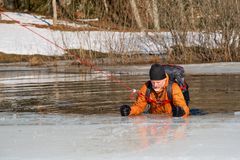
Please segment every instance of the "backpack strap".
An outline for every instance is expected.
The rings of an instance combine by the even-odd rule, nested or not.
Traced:
[[[145,108],[143,113],[147,114],[151,113],[149,111],[151,107],[149,99],[150,98],[150,94],[152,89],[152,85],[150,81],[148,81],[147,84],[147,89],[145,95],[145,96],[147,100],[147,104]]]
[[[168,86],[167,87],[167,94],[170,101],[172,107],[174,107],[172,93],[172,86],[174,82],[170,81]],[[188,107],[190,99],[189,97],[188,86],[187,84],[186,84],[187,85],[185,90],[182,91],[184,98],[185,101]]]
[[[151,89],[152,91],[152,86],[151,81],[148,81],[147,84],[147,88],[145,96],[147,99],[148,104],[149,102],[149,100],[148,100],[150,97]]]
[[[173,101],[172,93],[172,89],[173,81],[169,81],[169,83],[167,87],[167,94],[171,104],[171,106],[174,106],[173,103],[172,99]]]
[[[188,87],[189,89],[188,83],[187,85],[186,81],[184,87],[185,85],[185,89],[182,90],[183,95],[186,103],[188,107],[190,102],[190,97]]]

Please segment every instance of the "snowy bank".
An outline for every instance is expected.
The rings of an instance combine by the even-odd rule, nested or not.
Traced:
[[[9,12],[2,12],[2,20],[7,20],[11,21],[14,20],[20,23],[8,24],[0,23],[0,52],[20,54],[25,54],[60,55],[64,54],[64,49],[80,49],[97,51],[105,53],[113,52],[114,53],[123,53],[127,52],[144,53],[161,54],[166,53],[170,46],[175,45],[173,35],[169,32],[122,32],[100,31],[81,31],[77,32],[63,31],[56,31],[45,28],[37,28],[32,25],[34,24],[38,24],[47,26],[47,24],[52,24],[52,21],[44,18],[40,16],[36,16],[28,14]],[[215,33],[206,40],[204,34],[196,32],[187,32],[187,45],[191,46],[194,45],[199,45],[205,41],[209,44],[209,47],[215,47],[221,39],[221,34]],[[64,23],[68,25],[68,22],[61,22]],[[73,24],[69,24],[70,26],[74,26]],[[77,24],[76,27],[80,27]]]

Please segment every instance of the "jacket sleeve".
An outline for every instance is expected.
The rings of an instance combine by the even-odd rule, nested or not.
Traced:
[[[138,115],[142,113],[143,111],[144,113],[144,110],[147,104],[147,100],[145,94],[146,94],[147,86],[148,85],[144,84],[139,91],[139,93],[137,99],[133,105],[131,107],[131,111],[129,115]]]
[[[173,105],[174,104],[176,106],[182,107],[185,112],[185,115],[189,115],[189,108],[186,103],[184,97],[180,88],[178,85],[179,84],[173,83],[172,90]]]

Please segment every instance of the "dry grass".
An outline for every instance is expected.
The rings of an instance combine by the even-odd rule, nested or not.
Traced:
[[[49,62],[53,62],[58,60],[62,60],[63,58],[64,57],[55,56],[51,56],[35,55],[23,55],[11,54],[7,54],[0,52],[0,63],[7,63],[24,62],[28,62],[29,65],[34,66],[44,65],[48,63]]]
[[[33,26],[37,28],[48,28],[53,30],[64,31],[95,31],[102,30],[94,27],[89,26],[91,27],[76,27],[65,25],[60,25],[54,26],[50,25],[52,26],[37,24],[27,24]],[[18,22],[10,20],[0,20],[0,23],[9,24],[13,24],[18,23]]]
[[[0,23],[7,24],[13,24],[18,22],[15,21],[3,20],[0,20]]]
[[[42,24],[33,24],[29,23],[28,25],[35,26],[33,27],[40,28],[44,28],[59,31],[98,31],[109,31],[128,32],[140,32],[141,30],[137,28],[123,27],[113,23],[105,19],[102,19],[98,21],[88,22],[83,22],[79,23],[79,25],[89,25],[85,27],[86,26],[80,27],[82,26],[77,27],[77,26],[69,26],[67,21],[69,20],[65,20],[66,22],[66,24],[59,24],[55,26],[52,25],[50,26]],[[9,20],[0,20],[0,23],[11,24],[19,23],[17,21]],[[149,31],[150,32],[155,30],[149,29],[145,29],[145,31]],[[78,24],[78,23],[74,22],[69,22],[70,23],[74,23]],[[165,30],[160,30],[163,31],[167,31]]]
[[[138,54],[136,53],[127,54],[121,53],[123,54],[115,53],[103,53],[95,51],[81,50],[69,50],[67,55],[65,55],[65,59],[68,59],[73,61],[72,65],[73,64],[81,65],[81,61],[76,61],[78,60],[77,57],[82,60],[83,60],[83,63],[87,63],[97,65],[122,65],[129,64],[127,65],[140,64],[145,64],[157,62],[160,62],[161,60],[159,55]]]
[[[121,64],[122,65],[127,64],[131,65],[136,64],[145,64],[157,62],[160,62],[161,60],[159,55],[134,54],[113,54],[113,53],[110,55],[106,53],[96,52],[97,51],[77,50],[69,50],[68,53],[62,56],[54,56],[32,55],[25,55],[9,54],[5,54],[0,52],[0,63],[7,63],[22,62],[26,62],[31,66],[39,66],[53,64],[57,64],[57,61],[66,60],[71,62],[71,65],[117,65]],[[81,61],[78,60],[81,59]]]
[[[229,61],[231,60],[226,59],[229,57],[224,49],[225,48],[209,48],[197,46],[189,47],[185,47],[177,46],[178,45],[171,47],[173,49],[168,53],[167,62],[172,63],[203,63],[218,62],[222,62]],[[240,48],[237,48],[233,49],[235,50],[231,49],[228,51],[230,52],[232,57],[231,61],[232,61],[239,62],[240,60],[240,55],[237,53],[240,53]]]

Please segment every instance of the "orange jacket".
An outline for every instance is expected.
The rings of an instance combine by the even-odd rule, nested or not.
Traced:
[[[150,103],[151,107],[150,109],[150,113],[155,114],[160,114],[164,113],[167,114],[172,115],[172,108],[170,103],[162,103],[164,104],[158,103],[159,104],[155,103],[160,101],[169,100],[167,93],[167,87],[169,83],[169,78],[167,74],[167,79],[163,90],[161,92],[157,93],[155,91],[151,91],[150,95],[150,99],[154,101]],[[139,93],[140,93],[135,103],[131,106],[131,110],[130,115],[138,115],[144,112],[145,108],[147,105],[147,97],[145,96],[146,94],[147,86],[147,82],[140,88]],[[172,100],[174,105],[177,106],[182,107],[185,112],[185,116],[189,115],[189,107],[187,106],[185,101],[181,90],[177,83],[173,83],[172,88]]]

